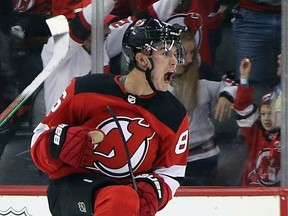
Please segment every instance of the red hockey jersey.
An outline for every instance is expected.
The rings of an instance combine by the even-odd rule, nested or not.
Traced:
[[[47,173],[51,179],[56,179],[77,172],[91,172],[100,173],[111,177],[125,183],[130,179],[125,150],[119,131],[114,121],[107,108],[108,104],[113,109],[124,133],[131,157],[131,163],[135,175],[143,173],[153,172],[159,175],[164,179],[166,184],[173,195],[180,184],[173,178],[178,177],[184,177],[187,159],[188,131],[188,117],[184,106],[169,92],[158,92],[148,96],[139,97],[126,93],[122,86],[117,79],[120,77],[110,74],[95,74],[74,79],[57,102],[50,113],[35,129],[31,145],[31,154],[34,162],[43,172]],[[81,126],[94,130],[95,128],[103,131],[105,135],[104,139],[94,150],[95,159],[93,163],[84,168],[76,168],[69,166],[60,160],[51,158],[49,151],[49,140],[52,129],[62,122],[71,126]]]

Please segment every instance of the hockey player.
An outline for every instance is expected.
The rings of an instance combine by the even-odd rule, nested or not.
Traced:
[[[126,76],[109,74],[96,74],[75,78],[65,91],[61,99],[50,113],[35,129],[31,144],[31,152],[33,160],[39,169],[48,174],[50,179],[48,194],[49,207],[52,214],[57,216],[82,215],[112,216],[116,215],[127,216],[139,215],[151,216],[163,208],[173,196],[180,183],[174,178],[184,177],[187,159],[188,131],[188,117],[184,106],[167,90],[178,63],[183,61],[183,49],[178,32],[172,26],[155,19],[142,19],[133,24],[126,30],[123,40],[123,51],[129,63],[129,72]]]
[[[164,21],[169,18],[180,1],[181,0],[160,0],[150,5],[145,10],[114,23],[108,27],[109,16],[107,16],[114,6],[115,1],[111,0],[104,0],[104,14],[106,17],[104,24],[104,32],[110,32],[110,35],[106,34],[104,45],[103,63],[104,67],[103,71],[106,73],[110,71],[110,59],[120,54],[122,50],[121,43],[124,32],[131,23],[139,19],[146,18],[155,18]],[[72,58],[67,58],[67,63],[64,65],[62,70],[47,78],[44,84],[44,93],[46,110],[45,114],[47,114],[58,99],[73,77],[87,75],[91,70],[91,59],[90,54],[83,49],[79,49],[74,54],[70,54]],[[71,22],[71,37],[82,45],[90,33],[91,27],[92,13],[91,4],[90,4],[81,10]],[[53,39],[50,39],[43,49],[42,54],[43,65],[45,66],[49,61],[53,52]]]
[[[248,85],[248,80],[251,67],[251,62],[246,58],[242,60],[240,68],[240,86],[239,84],[234,104],[234,108],[237,113],[236,120],[245,138],[246,143],[248,144],[249,152],[248,160],[245,167],[243,175],[243,186],[279,186],[281,177],[280,176],[280,154],[281,150],[280,143],[280,129],[279,125],[273,123],[271,105],[277,91],[275,91],[264,96],[258,108],[253,104],[253,87]]]

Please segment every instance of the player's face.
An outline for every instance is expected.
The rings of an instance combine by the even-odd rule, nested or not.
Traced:
[[[153,70],[151,74],[151,78],[156,89],[160,91],[167,91],[169,87],[172,77],[176,70],[176,66],[178,62],[177,57],[177,50],[174,46],[170,49],[165,48],[164,44],[157,47],[157,51],[153,51],[152,57],[154,65]]]
[[[262,125],[265,130],[269,131],[274,129],[272,122],[271,113],[271,106],[267,104],[265,104],[260,107],[260,120]]]
[[[183,64],[178,64],[176,69],[176,73],[179,74],[181,74],[185,72],[190,65],[191,64],[193,63],[193,58],[194,60],[195,55],[197,55],[197,50],[196,46],[194,42],[190,40],[182,40],[182,42],[185,52],[185,63]]]

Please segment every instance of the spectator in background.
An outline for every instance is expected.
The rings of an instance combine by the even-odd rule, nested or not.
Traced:
[[[249,78],[249,83],[253,85],[255,89],[254,92],[254,99],[257,105],[261,100],[262,96],[271,90],[279,78],[276,74],[276,62],[277,56],[281,51],[281,0],[239,0],[239,4],[234,9],[234,16],[232,30],[232,37],[235,48],[236,66],[236,75],[235,79],[239,81],[240,77],[240,71],[239,71],[241,60],[244,58],[248,58],[253,65]]]
[[[202,32],[203,32],[202,41],[199,51],[201,58],[211,66],[215,65],[214,64],[216,50],[219,45],[221,41],[222,29],[222,23],[228,8],[228,4],[221,4],[216,0],[191,0],[189,5],[186,6],[186,11],[177,11],[178,13],[185,12],[195,12],[201,15],[203,21],[203,25]]]
[[[194,39],[195,32],[185,26],[183,26],[185,30],[181,32],[181,38],[185,52],[185,64],[177,66],[176,73],[173,77],[171,91],[184,105],[188,112],[189,116],[189,135],[190,139],[189,144],[189,149],[188,160],[185,177],[183,185],[213,185],[213,176],[216,170],[218,161],[218,155],[220,151],[219,147],[217,144],[214,125],[211,118],[213,116],[220,121],[224,121],[225,119],[229,118],[231,114],[232,98],[229,93],[229,90],[232,90],[231,84],[224,81],[220,82],[216,82],[198,78],[198,74],[199,62],[197,44],[195,38]],[[176,23],[174,19],[174,26],[186,24],[184,22]],[[192,18],[190,15],[188,18]]]
[[[249,77],[252,63],[246,57],[241,61],[240,70],[240,86],[239,84],[234,104],[234,108],[237,114],[237,122],[248,146],[249,150],[249,154],[244,171],[242,181],[242,186],[279,186],[281,177],[280,170],[280,157],[281,153],[280,138],[280,128],[273,119],[272,110],[272,103],[275,97],[275,94],[271,93],[264,95],[258,109],[253,103],[253,86],[249,85]]]
[[[199,63],[198,65],[198,69],[199,79],[204,79],[216,81],[221,81],[220,72],[216,70],[203,59],[202,58],[200,53],[198,52],[202,45],[203,37],[203,21],[201,15],[195,12],[184,12],[182,13],[175,13],[166,21],[173,25],[178,26],[181,28],[186,28],[193,32],[195,41],[195,49],[197,49],[197,53],[196,55]]]

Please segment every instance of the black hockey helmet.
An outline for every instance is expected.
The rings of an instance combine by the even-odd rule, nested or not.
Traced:
[[[136,53],[141,52],[151,56],[152,52],[157,50],[156,45],[163,44],[169,51],[175,45],[177,49],[177,59],[179,64],[184,63],[184,50],[182,44],[180,40],[180,35],[178,30],[173,27],[169,24],[156,19],[142,19],[131,24],[126,31],[123,38],[122,44],[123,52],[127,62],[129,65],[129,69],[132,69],[135,65],[135,57]]]

